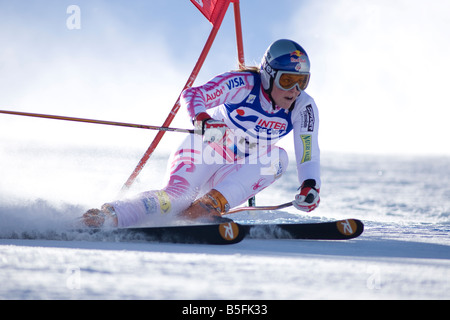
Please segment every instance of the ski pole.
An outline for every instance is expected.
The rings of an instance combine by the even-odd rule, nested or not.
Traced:
[[[120,122],[110,121],[79,118],[63,116],[42,114],[24,112],[12,111],[0,110],[0,113],[5,114],[22,116],[42,118],[58,120],[70,121],[87,123],[107,125],[116,126],[128,127],[153,130],[164,131],[176,132],[187,133],[194,133],[194,129],[187,129],[157,126],[138,124]]]
[[[241,207],[233,209],[227,212],[222,214],[223,215],[227,215],[245,211],[252,211],[271,210],[277,210],[289,207],[293,205],[292,202],[288,202],[283,204],[272,206],[261,206],[249,207],[251,206],[245,207]]]

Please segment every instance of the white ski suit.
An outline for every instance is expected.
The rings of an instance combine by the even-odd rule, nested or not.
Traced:
[[[307,179],[315,179],[316,188],[320,188],[320,153],[318,143],[318,133],[319,121],[318,112],[315,101],[303,90],[290,109],[286,110],[273,105],[272,101],[262,88],[259,73],[246,71],[243,72],[230,72],[217,76],[202,86],[190,88],[184,91],[181,97],[181,106],[186,108],[192,119],[201,112],[209,112],[214,119],[221,120],[229,127],[225,141],[217,143],[203,143],[201,135],[194,134],[187,136],[183,142],[172,154],[169,168],[167,185],[161,190],[154,190],[145,192],[132,199],[115,201],[108,204],[113,206],[118,218],[118,226],[122,227],[139,224],[155,215],[178,214],[187,208],[196,199],[212,189],[218,190],[227,200],[231,208],[239,205],[273,183],[285,172],[288,165],[288,156],[285,150],[276,146],[276,142],[293,130],[299,186]]]

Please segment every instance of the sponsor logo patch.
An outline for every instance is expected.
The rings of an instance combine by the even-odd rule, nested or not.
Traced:
[[[152,214],[156,212],[157,210],[157,206],[156,201],[154,198],[150,197],[146,198],[145,198],[143,202],[146,209],[146,214]]]
[[[168,195],[165,191],[157,191],[156,194],[158,198],[160,206],[161,213],[166,214],[164,213],[168,213],[171,209],[171,204],[170,199]]]
[[[310,132],[314,131],[314,127],[315,121],[314,113],[313,109],[311,105],[308,105],[301,115],[302,117],[302,128],[304,128],[309,132]]]
[[[303,144],[303,154],[301,162],[302,163],[306,162],[311,160],[311,152],[312,136],[310,135],[301,135],[301,139]]]

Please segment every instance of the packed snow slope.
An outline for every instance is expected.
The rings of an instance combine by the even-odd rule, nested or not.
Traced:
[[[255,213],[244,212],[233,216],[236,221],[244,223],[264,223],[317,222],[356,217],[365,223],[365,231],[359,238],[348,241],[317,241],[244,239],[240,244],[224,246],[192,245],[145,242],[131,237],[121,238],[105,233],[92,235],[70,231],[70,224],[87,208],[100,206],[104,202],[114,199],[139,158],[141,151],[125,150],[121,153],[111,149],[67,148],[60,146],[31,145],[25,146],[6,143],[2,145],[0,193],[0,299],[450,299],[450,159],[446,157],[430,157],[323,154],[321,204],[314,212],[307,214],[292,209]],[[257,196],[257,205],[279,204],[291,200],[297,187],[295,166],[291,165],[283,179]],[[150,160],[131,193],[162,186],[167,156],[158,154]]]

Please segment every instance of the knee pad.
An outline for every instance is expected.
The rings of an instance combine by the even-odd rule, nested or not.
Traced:
[[[289,162],[289,158],[287,152],[283,149],[275,146],[267,156],[269,159],[268,164],[261,167],[261,175],[265,175],[268,176],[273,175],[275,180],[282,176],[286,172]],[[266,161],[268,160],[263,160]]]

